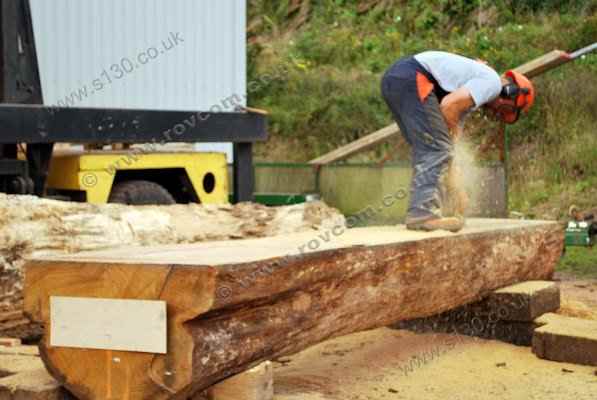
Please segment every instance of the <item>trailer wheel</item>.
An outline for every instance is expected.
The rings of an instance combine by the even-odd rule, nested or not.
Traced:
[[[140,180],[132,180],[118,183],[112,189],[108,202],[130,205],[168,205],[175,204],[176,202],[172,195],[163,187],[155,182]]]

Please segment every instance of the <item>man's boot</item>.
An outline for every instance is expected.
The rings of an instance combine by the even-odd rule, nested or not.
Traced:
[[[429,232],[439,230],[444,230],[449,231],[454,233],[460,231],[464,226],[464,219],[456,217],[433,217],[428,219],[420,221],[409,221],[407,217],[406,225],[407,229],[411,230],[420,231],[425,231]]]

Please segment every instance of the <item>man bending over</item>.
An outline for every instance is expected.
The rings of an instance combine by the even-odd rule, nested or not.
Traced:
[[[517,122],[521,111],[528,111],[534,101],[534,87],[525,76],[514,71],[509,71],[502,77],[485,63],[458,55],[439,51],[428,51],[400,59],[386,72],[382,80],[382,94],[412,151],[413,179],[411,183],[410,200],[406,221],[407,229],[430,231],[441,229],[457,232],[464,226],[463,210],[454,216],[442,216],[442,203],[448,201],[441,195],[440,184],[442,176],[446,174],[452,160],[454,143],[460,133],[462,120],[469,112],[482,106],[497,118],[507,123]],[[466,199],[463,188],[451,188],[459,193],[455,197]]]

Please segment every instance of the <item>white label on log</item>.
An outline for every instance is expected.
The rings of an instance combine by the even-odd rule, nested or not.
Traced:
[[[82,298],[52,296],[50,300],[51,323],[50,342],[51,347],[62,347],[127,351],[163,354],[167,353],[167,331],[166,302],[160,301]]]

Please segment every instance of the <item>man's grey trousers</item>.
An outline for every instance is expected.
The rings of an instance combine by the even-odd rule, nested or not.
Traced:
[[[440,179],[448,167],[452,157],[453,141],[439,106],[438,94],[443,95],[441,90],[433,78],[413,57],[408,57],[397,62],[387,71],[382,80],[382,94],[394,117],[404,137],[411,147],[412,153],[413,178],[411,183],[410,200],[407,216],[407,223],[422,221],[432,218],[441,217]],[[423,87],[422,83],[433,84],[433,90],[429,92]]]

